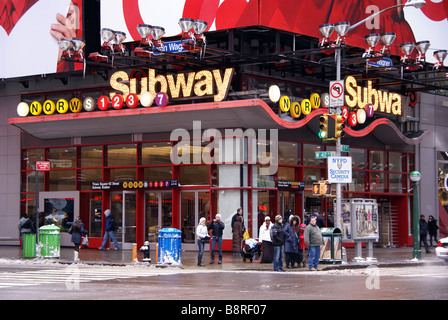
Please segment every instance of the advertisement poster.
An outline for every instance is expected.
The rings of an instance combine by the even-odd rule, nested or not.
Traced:
[[[353,240],[377,240],[379,237],[378,212],[378,208],[375,200],[369,199],[364,199],[360,200],[356,199],[351,202],[352,216],[351,215],[352,220]]]
[[[343,241],[353,240],[352,239],[352,232],[351,221],[350,202],[351,201],[342,199],[341,204],[342,209],[341,212],[341,225],[342,237]],[[334,205],[336,205],[336,200],[335,198]]]
[[[76,64],[62,61],[58,41],[62,38],[70,40],[74,38],[83,38],[82,29],[82,0],[13,0],[9,1],[0,1],[0,78],[11,78],[35,75],[40,75],[66,71],[82,70],[82,64]]]
[[[317,0],[313,1],[299,0],[173,0],[162,2],[154,0],[110,0],[101,2],[101,27],[125,32],[128,37],[126,41],[140,41],[136,26],[141,23],[164,27],[167,36],[175,36],[181,33],[178,23],[180,18],[200,19],[206,21],[208,26],[207,31],[212,31],[251,26],[263,26],[309,36],[320,38],[319,25],[326,23],[348,22],[352,25],[381,10],[405,3],[405,0],[362,0],[354,1],[332,0]],[[415,42],[429,39],[431,45],[427,55],[427,61],[432,63],[436,62],[432,51],[448,47],[448,39],[444,34],[448,27],[448,0],[427,0],[425,6],[421,9],[402,6],[388,10],[354,29],[347,36],[347,45],[366,48],[365,36],[371,33],[395,32],[397,37],[391,48],[391,53],[395,55],[401,55],[400,44],[407,42]]]

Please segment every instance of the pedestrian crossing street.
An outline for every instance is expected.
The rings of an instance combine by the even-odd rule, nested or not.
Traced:
[[[46,284],[60,284],[65,286],[69,289],[74,289],[78,288],[80,283],[121,279],[140,277],[151,277],[159,275],[156,272],[142,268],[107,268],[102,267],[96,268],[85,268],[74,265],[69,265],[68,267],[62,268],[43,269],[35,270],[12,272],[0,272],[0,290],[16,287],[36,286]]]

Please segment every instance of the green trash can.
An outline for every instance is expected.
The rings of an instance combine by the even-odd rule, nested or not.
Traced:
[[[39,228],[39,239],[40,253],[40,257],[45,258],[60,258],[60,228],[56,226],[52,225],[47,225]]]
[[[343,258],[342,255],[342,231],[338,228],[321,228],[321,230],[324,242],[324,245],[321,246],[321,252],[320,263],[329,264],[337,264],[342,263]]]
[[[28,233],[22,235],[22,257],[25,258],[35,258],[36,256],[36,234]]]

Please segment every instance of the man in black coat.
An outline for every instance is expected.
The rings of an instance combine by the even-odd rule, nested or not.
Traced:
[[[274,247],[274,260],[273,258],[274,271],[285,271],[283,268],[283,246],[285,242],[285,235],[283,229],[283,221],[281,216],[277,215],[275,218],[275,223],[271,230],[271,236],[272,244]]]
[[[423,242],[425,249],[426,253],[430,253],[430,252],[427,241],[428,225],[428,224],[425,219],[425,215],[421,215],[419,222],[420,236],[420,243]]]
[[[217,214],[214,219],[207,228],[208,228],[208,231],[212,230],[212,236],[211,255],[211,259],[210,264],[214,264],[214,260],[215,246],[218,245],[218,251],[219,259],[218,264],[222,264],[222,244],[223,238],[222,238],[225,225],[221,220],[222,217],[221,214]]]

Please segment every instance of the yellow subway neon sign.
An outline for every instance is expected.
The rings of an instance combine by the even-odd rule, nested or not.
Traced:
[[[175,75],[156,75],[155,69],[148,69],[148,76],[140,78],[140,94],[137,90],[137,78],[129,78],[127,73],[123,71],[115,72],[111,77],[110,84],[113,89],[120,91],[125,101],[129,94],[136,94],[140,97],[141,93],[145,92],[149,92],[153,98],[159,92],[163,92],[170,95],[172,99],[182,98],[187,98],[195,96],[200,97],[209,96],[213,96],[215,102],[222,101],[227,95],[232,77],[234,72],[234,68],[227,68],[222,75],[220,70],[203,70],[198,72],[182,73]],[[110,95],[111,100],[117,93],[113,91]]]
[[[345,78],[345,92],[346,90],[345,101],[347,106],[353,108],[357,107],[363,109],[369,104],[372,104],[374,111],[378,111],[396,115],[402,115],[402,97],[400,94],[396,93],[379,90],[372,87],[372,81],[367,81],[367,87],[358,86],[356,79],[352,75]]]

